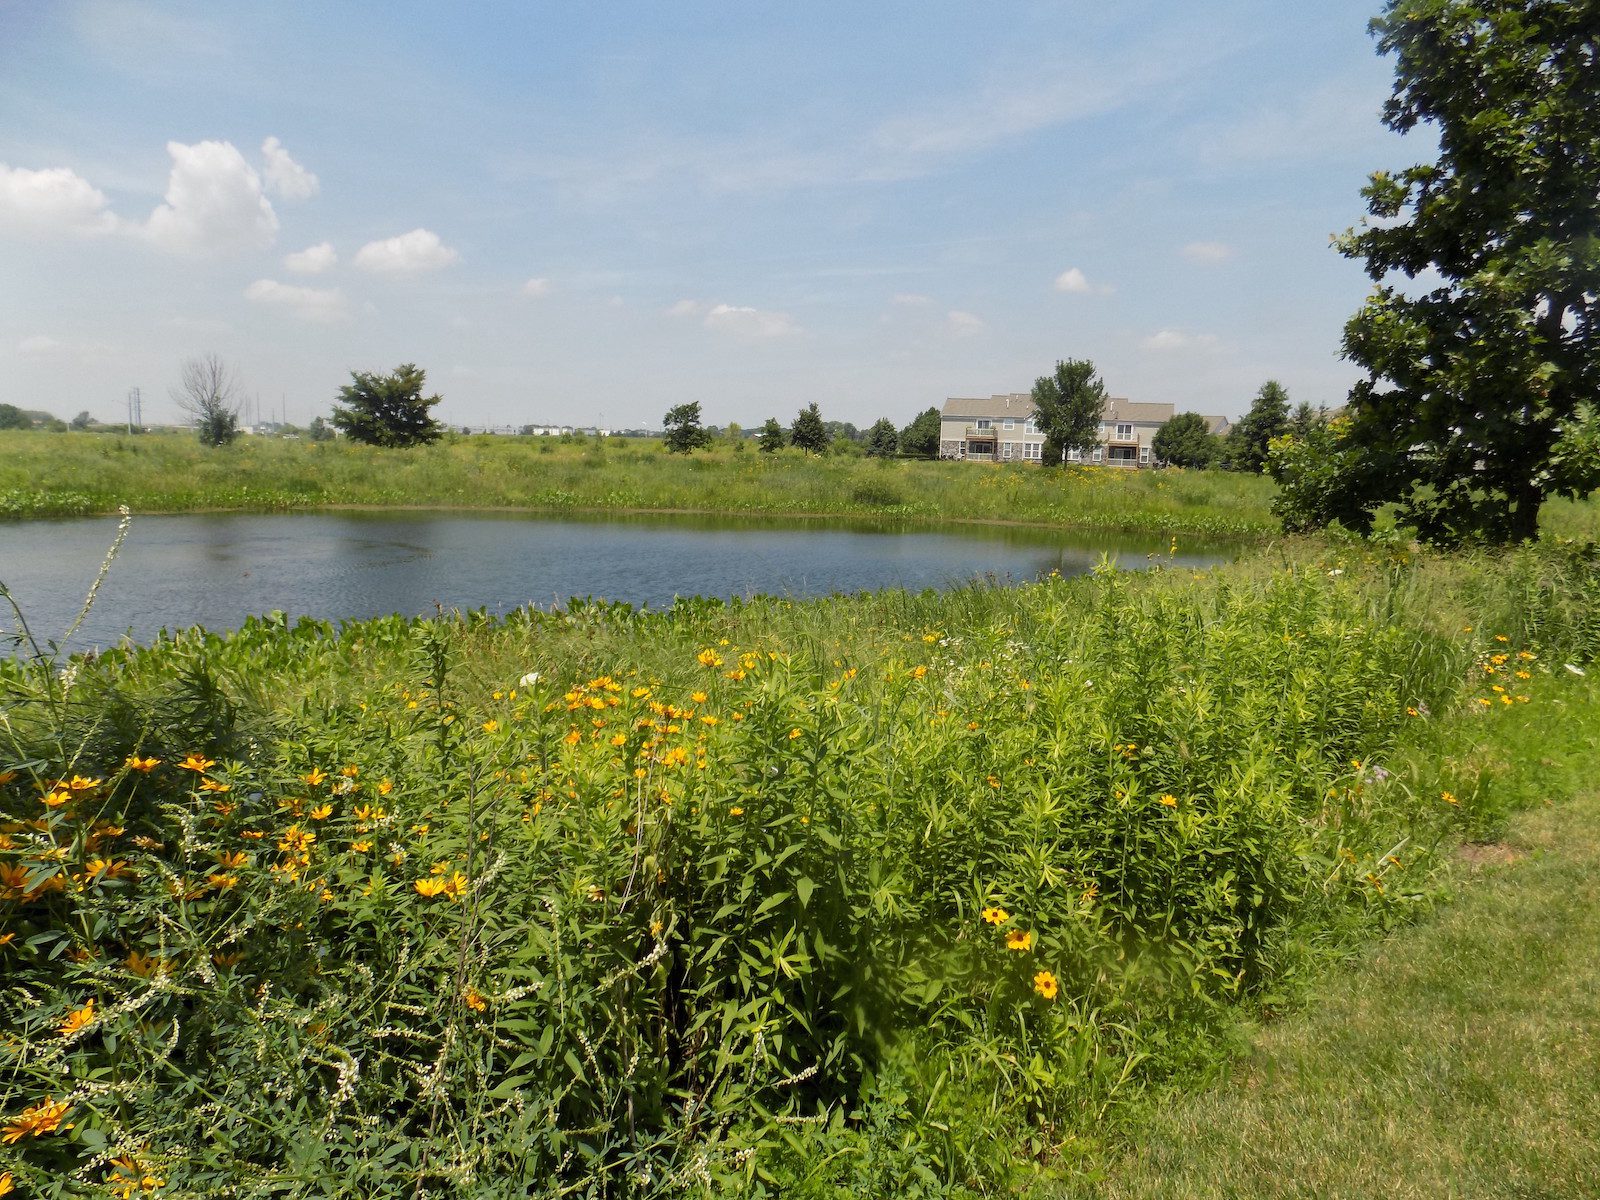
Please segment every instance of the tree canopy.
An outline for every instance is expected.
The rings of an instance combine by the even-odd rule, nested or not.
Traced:
[[[898,443],[898,433],[892,422],[887,418],[880,418],[869,429],[866,435],[866,452],[869,457],[892,457],[896,454]]]
[[[200,442],[205,445],[216,447],[229,444],[238,436],[239,384],[236,369],[213,353],[184,359],[180,369],[180,382],[169,392],[175,404],[193,420]]]
[[[769,417],[764,424],[758,435],[758,446],[760,451],[764,453],[771,453],[781,449],[786,445],[786,439],[783,428],[777,420]]]
[[[899,434],[898,446],[901,455],[934,459],[939,452],[941,436],[941,417],[938,408],[930,407],[917,415]]]
[[[1345,328],[1344,353],[1367,373],[1350,394],[1332,484],[1312,491],[1321,507],[1306,518],[1369,531],[1377,508],[1396,502],[1400,520],[1434,543],[1523,540],[1536,536],[1541,503],[1550,495],[1581,495],[1592,486],[1593,471],[1566,444],[1582,427],[1581,404],[1600,392],[1600,344],[1596,326],[1600,265],[1600,57],[1596,39],[1600,7],[1591,0],[1392,0],[1372,25],[1381,53],[1395,55],[1396,80],[1382,120],[1399,133],[1430,125],[1440,144],[1437,161],[1373,175],[1363,192],[1371,218],[1339,239],[1341,253],[1364,262],[1375,289]]]
[[[663,416],[664,440],[668,452],[686,454],[696,449],[711,445],[715,435],[701,425],[701,406],[699,402],[688,402],[673,407]]]
[[[798,448],[814,453],[822,453],[826,451],[831,440],[821,417],[817,404],[813,402],[798,413],[790,429],[789,438],[790,444]]]
[[[443,435],[444,427],[431,416],[431,409],[442,401],[440,395],[422,396],[426,372],[412,364],[402,364],[388,375],[352,371],[352,382],[341,388],[339,396],[344,406],[335,405],[330,422],[350,438],[367,444],[392,448],[431,443]]]
[[[7,403],[0,403],[0,429],[31,429],[33,422],[18,406]]]
[[[1281,384],[1269,379],[1259,390],[1249,410],[1229,432],[1225,445],[1226,465],[1232,470],[1262,473],[1266,468],[1270,444],[1273,439],[1283,436],[1289,429],[1289,395]]]
[[[1036,422],[1045,436],[1041,460],[1044,465],[1061,465],[1070,450],[1088,451],[1100,444],[1099,427],[1107,401],[1107,391],[1090,360],[1057,361],[1053,374],[1037,379],[1032,391]]]
[[[1219,439],[1212,435],[1204,416],[1191,412],[1177,414],[1161,425],[1152,439],[1151,448],[1155,458],[1170,465],[1189,468],[1203,468],[1212,464],[1219,451]]]

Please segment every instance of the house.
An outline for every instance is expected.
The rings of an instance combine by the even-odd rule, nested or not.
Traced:
[[[990,462],[1041,462],[1045,437],[1034,417],[1034,405],[1029,393],[1011,393],[982,398],[949,398],[941,410],[940,458]],[[1175,414],[1171,403],[1142,403],[1114,396],[1107,401],[1099,427],[1100,446],[1089,452],[1070,451],[1068,462],[1085,462],[1130,467],[1149,466],[1156,462],[1151,447],[1156,431]],[[1205,417],[1212,433],[1225,433],[1229,424],[1225,417]]]

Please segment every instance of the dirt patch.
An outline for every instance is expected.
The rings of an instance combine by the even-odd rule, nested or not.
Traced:
[[[1457,852],[1459,858],[1469,866],[1475,869],[1508,866],[1519,862],[1525,855],[1524,851],[1505,842],[1468,842],[1461,845]]]

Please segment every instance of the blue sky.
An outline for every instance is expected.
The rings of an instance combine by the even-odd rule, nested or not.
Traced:
[[[115,419],[136,384],[152,421],[176,416],[167,394],[184,356],[213,351],[236,364],[248,392],[300,422],[328,409],[349,371],[423,365],[451,423],[569,422],[656,426],[667,406],[698,399],[709,422],[785,420],[814,400],[829,419],[902,422],[948,396],[1025,390],[1060,357],[1092,358],[1115,394],[1237,416],[1268,377],[1313,404],[1339,404],[1355,374],[1338,356],[1341,327],[1369,288],[1362,271],[1330,250],[1328,236],[1359,221],[1366,173],[1429,157],[1429,145],[1385,132],[1377,117],[1392,77],[1364,30],[1378,0],[1055,3],[609,3],[343,4],[0,1],[0,402]]]

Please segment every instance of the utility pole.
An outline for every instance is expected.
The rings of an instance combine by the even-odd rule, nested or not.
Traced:
[[[134,386],[129,392],[127,398],[127,419],[128,433],[132,434],[137,430],[142,433],[142,401],[140,388]]]

